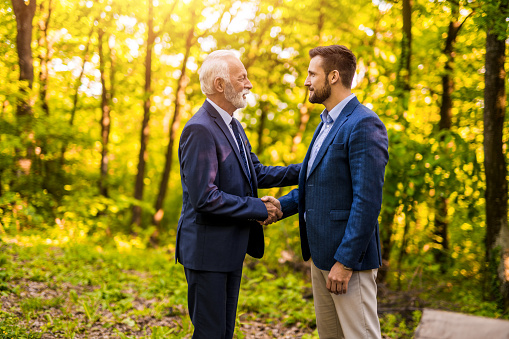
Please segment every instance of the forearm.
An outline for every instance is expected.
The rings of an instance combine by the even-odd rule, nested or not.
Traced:
[[[298,213],[298,209],[299,189],[294,189],[286,195],[281,197],[278,199],[281,205],[281,209],[283,213],[283,217],[281,218],[285,218],[295,214]]]

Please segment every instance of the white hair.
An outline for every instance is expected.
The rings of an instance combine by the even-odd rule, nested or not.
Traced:
[[[206,95],[210,95],[215,93],[214,85],[214,81],[217,77],[222,78],[229,82],[229,65],[226,57],[233,57],[238,58],[233,51],[227,50],[218,50],[209,54],[205,59],[200,69],[199,74],[199,78],[202,92]]]

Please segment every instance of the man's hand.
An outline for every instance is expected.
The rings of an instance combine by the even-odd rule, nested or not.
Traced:
[[[268,214],[268,218],[267,219],[263,221],[258,221],[262,225],[268,225],[275,222],[280,219],[282,218],[283,214],[281,210],[281,206],[279,201],[273,197],[269,196],[265,196],[260,199],[263,201],[267,209]]]
[[[345,269],[343,264],[336,262],[330,271],[328,277],[326,286],[329,292],[336,294],[347,294],[349,279],[350,281],[353,271]]]

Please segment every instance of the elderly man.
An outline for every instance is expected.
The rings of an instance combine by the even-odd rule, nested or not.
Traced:
[[[246,96],[252,87],[243,64],[232,51],[215,51],[205,59],[200,70],[200,82],[202,90],[207,98],[202,106],[184,127],[179,144],[179,157],[183,195],[183,205],[177,233],[176,258],[184,267],[188,286],[188,308],[194,328],[193,338],[220,339],[233,337],[243,261],[247,253],[256,258],[262,258],[264,250],[263,228],[257,221],[267,224],[275,221],[282,216],[281,211],[270,202],[264,202],[257,197],[257,189],[297,184],[301,164],[284,167],[270,167],[262,165],[255,154],[251,152],[251,146],[241,125],[233,116],[235,110],[246,107]]]

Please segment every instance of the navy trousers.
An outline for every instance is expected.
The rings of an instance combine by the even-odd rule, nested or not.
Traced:
[[[192,339],[232,339],[235,327],[236,313],[242,273],[242,268],[232,272],[219,272],[199,271],[185,268],[185,273],[188,285],[188,307],[191,320],[194,326],[194,331]]]

